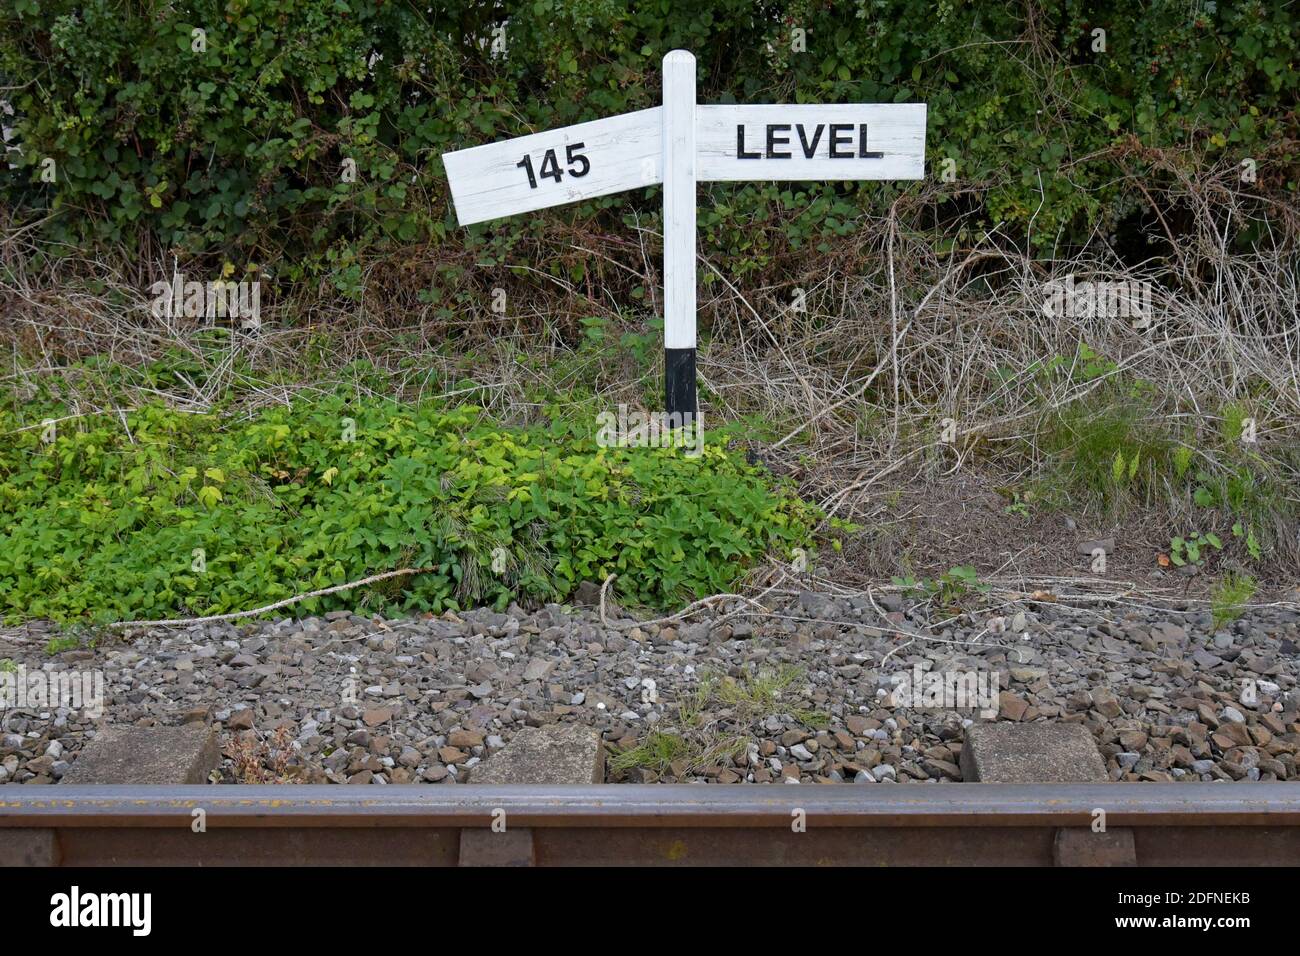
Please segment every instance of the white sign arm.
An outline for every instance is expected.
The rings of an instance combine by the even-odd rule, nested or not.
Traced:
[[[444,154],[443,158],[459,223],[465,225],[657,184],[662,181],[661,108],[657,107]]]
[[[926,104],[775,104],[771,105],[704,105],[695,107],[698,169],[700,181],[894,180],[923,178],[926,114]]]

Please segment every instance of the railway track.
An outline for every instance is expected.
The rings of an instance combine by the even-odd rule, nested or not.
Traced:
[[[851,786],[693,786],[689,785],[350,787],[327,786],[7,787],[0,790],[0,863],[8,865],[123,866],[156,865],[748,865],[1056,865],[1247,866],[1300,864],[1300,783],[1106,784]]]

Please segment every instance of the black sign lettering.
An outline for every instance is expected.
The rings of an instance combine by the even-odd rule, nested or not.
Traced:
[[[792,158],[792,154],[788,150],[781,152],[776,151],[776,146],[787,146],[790,141],[788,135],[779,137],[775,134],[779,131],[788,132],[791,128],[789,124],[769,124],[766,128],[766,156],[770,159],[785,159]]]
[[[844,152],[839,150],[840,145],[851,147],[851,124],[830,124],[829,158],[854,158],[852,151]]]
[[[828,125],[819,123],[810,130],[803,123],[793,124],[765,124],[763,148],[751,151],[746,148],[746,132],[744,124],[736,124],[736,159],[789,159],[795,156],[791,148],[791,129],[797,136],[800,150],[804,159],[814,159],[827,129],[828,159],[879,159],[884,157],[884,152],[869,150],[868,145],[868,124],[836,123]],[[856,124],[858,133],[856,153],[853,147],[853,129]]]
[[[539,188],[538,176],[553,179],[556,183],[561,182],[563,174],[559,166],[556,150],[550,149],[545,152],[539,170],[535,172],[531,156],[525,155],[515,166],[525,170],[530,189]],[[569,175],[580,177],[587,175],[591,169],[591,163],[587,156],[579,151],[586,148],[582,141],[566,145],[565,149]]]
[[[883,158],[884,153],[879,151],[868,151],[867,147],[868,139],[868,125],[864,123],[859,125],[859,150],[858,154],[859,158],[870,159],[876,159]]]
[[[744,138],[744,125],[737,125],[737,159],[761,159],[763,155],[759,152],[746,152]]]
[[[803,124],[798,124],[797,131],[801,145],[805,158],[811,159],[813,157],[824,129],[824,124],[818,124],[815,129],[811,143],[808,142]]]

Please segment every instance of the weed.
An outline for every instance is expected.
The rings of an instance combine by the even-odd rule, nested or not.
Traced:
[[[1254,595],[1257,587],[1256,581],[1250,575],[1230,573],[1224,575],[1216,585],[1212,597],[1212,607],[1213,623],[1216,630],[1239,617],[1245,606]]]
[[[796,665],[777,668],[749,668],[736,677],[708,672],[700,674],[698,683],[680,698],[677,710],[677,727],[652,731],[636,746],[615,755],[610,760],[610,768],[617,772],[642,767],[660,773],[670,771],[691,773],[703,768],[739,760],[746,752],[755,724],[768,716],[778,713],[787,713],[796,720],[814,728],[830,724],[828,715],[808,708],[783,706],[782,696],[804,673]]]
[[[45,646],[45,653],[49,656],[54,656],[65,651],[71,650],[80,646],[80,642],[78,638],[74,637],[57,637],[49,640]]]
[[[1218,536],[1212,533],[1202,534],[1194,531],[1185,537],[1178,536],[1171,539],[1169,553],[1170,562],[1179,567],[1190,565],[1201,566],[1205,562],[1208,548],[1212,547],[1217,551],[1223,548],[1222,542]]]
[[[1244,405],[1236,401],[1225,404],[1221,411],[1219,432],[1224,446],[1231,446],[1241,440],[1247,420],[1250,416]]]
[[[917,580],[910,576],[892,578],[893,583],[906,593],[922,596],[936,601],[942,606],[953,606],[959,604],[973,592],[984,594],[990,590],[990,585],[980,582],[978,573],[974,567],[966,565],[952,567],[937,579],[924,578]]]
[[[1263,553],[1253,529],[1239,521],[1234,523],[1232,530],[1233,536],[1243,540],[1249,556],[1252,560],[1259,560]]]
[[[829,713],[821,711],[809,709],[796,708],[790,712],[790,716],[798,722],[815,730],[822,730],[830,726],[831,721]]]
[[[643,767],[661,773],[666,772],[673,763],[683,759],[691,759],[697,750],[679,734],[651,731],[643,742],[635,747],[613,756],[610,761],[610,768],[615,771],[623,771],[637,767]]]
[[[967,564],[951,568],[941,576],[938,596],[941,604],[956,604],[971,592],[986,593],[990,590],[990,586],[981,582],[975,568]]]
[[[1022,492],[1011,490],[1012,502],[1003,509],[1005,514],[1028,520],[1031,516],[1029,505],[1034,498],[1033,491]]]
[[[1161,473],[1174,470],[1172,442],[1153,423],[1147,407],[1139,396],[1102,389],[1090,397],[1070,404],[1051,414],[1042,430],[1041,445],[1051,464],[1043,479],[1045,495],[1055,504],[1086,508],[1108,517],[1118,516],[1139,502],[1151,499]]]
[[[290,765],[290,758],[292,754],[292,738],[287,727],[280,726],[268,742],[251,731],[235,735],[225,749],[225,753],[232,761],[232,773],[236,782],[246,784],[281,784],[297,782],[299,778]]]
[[[715,695],[717,700],[724,705],[736,709],[745,716],[771,713],[776,706],[782,691],[798,679],[803,673],[801,668],[791,665],[778,670],[762,669],[748,669],[738,681],[730,676],[721,679],[716,686]]]

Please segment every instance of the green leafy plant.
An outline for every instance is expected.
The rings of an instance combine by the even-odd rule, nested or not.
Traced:
[[[918,580],[910,576],[892,578],[892,582],[906,593],[917,594],[936,600],[942,605],[953,605],[958,604],[972,593],[986,593],[991,589],[989,585],[981,582],[977,570],[971,566],[954,566],[935,579],[922,578]]]
[[[1197,477],[1198,481],[1203,483],[1196,486],[1193,492],[1193,501],[1199,506],[1205,508],[1209,508],[1214,506],[1216,499],[1214,493],[1207,486],[1212,480],[1206,472],[1198,472]]]
[[[635,746],[614,755],[609,764],[615,772],[641,767],[660,773],[666,772],[675,764],[689,772],[737,758],[745,752],[754,724],[773,714],[787,713],[800,723],[813,728],[826,726],[828,714],[786,700],[786,693],[803,675],[802,668],[787,665],[779,668],[747,667],[736,675],[702,672],[696,685],[683,693],[677,702],[675,727],[653,729]]]
[[[1208,549],[1222,550],[1222,541],[1217,535],[1210,533],[1204,534],[1194,531],[1185,537],[1178,536],[1171,539],[1169,553],[1170,562],[1179,567],[1189,565],[1202,566],[1205,562]]]
[[[1134,480],[1141,457],[1140,449],[1132,453],[1127,462],[1122,451],[1117,451],[1113,460],[1112,469],[1112,480],[1118,484],[1124,484]]]
[[[1220,434],[1224,445],[1232,445],[1241,441],[1244,432],[1247,419],[1251,417],[1246,407],[1241,402],[1230,402],[1222,410],[1220,422]]]
[[[1245,526],[1241,521],[1233,523],[1232,532],[1233,536],[1243,540],[1249,556],[1252,560],[1259,560],[1262,556],[1263,550],[1252,528]]]
[[[943,603],[955,603],[973,592],[984,594],[990,590],[990,586],[980,581],[978,573],[973,566],[953,566],[940,577],[939,600]]]
[[[1059,407],[1049,407],[1038,439],[1042,450],[1047,453],[1049,466],[1041,480],[1040,496],[1052,504],[1095,509],[1100,515],[1117,516],[1138,503],[1150,500],[1162,485],[1161,476],[1174,468],[1169,462],[1179,452],[1151,413],[1151,398],[1141,383],[1128,382],[1112,377],[1082,398]],[[1095,357],[1090,364],[1099,365],[1101,360]]]
[[[125,421],[85,419],[47,444],[10,411],[0,411],[0,430],[11,438],[0,451],[0,607],[8,618],[121,620],[212,614],[245,609],[392,569],[417,566],[423,573],[298,604],[304,614],[363,603],[391,612],[566,599],[580,583],[617,575],[617,598],[631,606],[663,607],[730,588],[742,573],[766,554],[813,548],[812,532],[822,519],[760,468],[710,442],[697,459],[678,448],[601,448],[593,425],[556,418],[528,428],[505,428],[472,406],[444,409],[337,395],[241,417],[183,414],[150,405],[126,414]],[[496,548],[509,556],[503,573],[491,570]]]
[[[1034,497],[1033,492],[1027,491],[1022,495],[1020,492],[1012,491],[1013,499],[1012,503],[1004,507],[1004,513],[1028,520],[1031,517],[1029,505]]]

